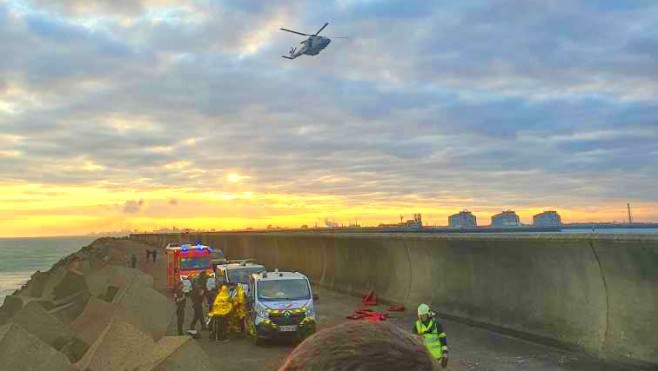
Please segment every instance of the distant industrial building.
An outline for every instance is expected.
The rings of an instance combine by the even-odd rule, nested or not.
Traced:
[[[448,219],[450,228],[476,228],[477,226],[476,216],[470,212],[465,210],[451,216],[450,215]]]
[[[562,224],[560,215],[555,211],[545,211],[541,213],[533,216],[533,225],[537,227],[560,227]]]
[[[402,215],[400,216],[401,220],[399,224],[379,224],[379,227],[382,228],[400,227],[405,228],[417,228],[419,229],[423,227],[422,220],[422,216],[419,212],[418,214],[413,214],[413,218],[412,220],[408,220],[405,222],[402,221],[403,217]]]
[[[420,213],[416,214],[413,214],[413,220],[407,220],[406,223],[406,227],[415,228],[422,228],[423,224],[422,223],[422,217]]]
[[[495,215],[491,219],[491,226],[494,228],[499,228],[518,227],[522,226],[522,225],[518,216],[514,211],[508,210]]]

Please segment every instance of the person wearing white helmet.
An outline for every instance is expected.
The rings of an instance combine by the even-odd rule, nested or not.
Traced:
[[[187,297],[189,297],[193,287],[192,283],[187,276],[182,276],[180,279],[183,294]]]
[[[207,302],[209,310],[209,311],[212,310],[212,306],[216,295],[217,295],[217,290],[215,274],[214,272],[211,272],[206,282],[207,296]]]
[[[415,334],[422,337],[425,345],[428,350],[435,359],[439,360],[443,368],[447,367],[448,363],[448,348],[446,335],[441,325],[436,318],[434,318],[429,306],[425,304],[420,304],[417,312],[418,316],[418,320],[415,321],[412,331]]]

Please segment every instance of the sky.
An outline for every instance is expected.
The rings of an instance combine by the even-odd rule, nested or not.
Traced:
[[[330,221],[368,225],[392,223],[422,212],[425,224],[447,225],[447,216],[467,208],[486,226],[494,213],[515,209],[525,224],[543,210],[558,210],[565,222],[626,221],[626,203],[631,204],[635,221],[658,222],[658,3],[650,0],[605,1],[497,0],[446,1],[378,0],[265,1],[257,0],[0,0],[0,236],[66,235],[125,229],[149,230],[166,227],[217,229],[312,226]],[[320,55],[290,61],[279,57],[305,38],[279,30],[280,26],[309,34],[329,22],[322,35],[350,37],[334,40]]]

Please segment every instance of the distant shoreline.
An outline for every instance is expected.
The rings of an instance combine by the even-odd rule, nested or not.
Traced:
[[[391,232],[414,233],[487,233],[532,232],[565,232],[565,230],[607,230],[612,229],[627,230],[658,229],[658,223],[649,223],[574,223],[564,224],[559,227],[538,227],[531,225],[523,225],[516,227],[496,228],[486,225],[473,228],[451,228],[447,226],[424,226],[420,228],[400,227],[370,227],[294,228],[250,229],[243,229],[215,231],[189,230],[190,234],[205,233],[247,233],[254,232],[258,233],[269,232],[363,232],[380,232],[387,233]],[[60,235],[56,236],[24,236],[0,237],[0,240],[5,240],[78,238],[117,238],[128,237],[131,233],[118,233],[116,234]],[[150,234],[154,233],[169,234],[184,234],[183,230],[177,231],[139,232],[133,234]]]
[[[96,239],[105,238],[115,238],[126,237],[130,234],[87,234],[85,235],[68,235],[46,236],[14,236],[6,237],[0,236],[0,240],[12,240],[35,239],[56,239],[79,238],[98,238]]]

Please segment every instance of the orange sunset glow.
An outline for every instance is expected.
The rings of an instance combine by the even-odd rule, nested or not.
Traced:
[[[458,205],[475,203],[464,199],[444,200],[421,199],[414,197],[403,197],[395,202],[386,202],[374,194],[370,200],[310,193],[300,194],[286,194],[271,192],[253,192],[247,187],[233,187],[227,191],[161,188],[123,188],[101,183],[79,186],[63,186],[24,183],[20,184],[3,184],[0,188],[0,209],[1,215],[0,233],[3,237],[28,236],[79,235],[94,232],[105,232],[127,230],[149,231],[161,228],[182,228],[226,230],[251,228],[264,229],[269,225],[285,228],[297,228],[303,225],[325,227],[325,218],[346,225],[355,222],[363,226],[375,226],[381,223],[398,223],[400,214],[410,219],[413,212],[421,212],[427,225],[447,225],[447,217],[460,210]],[[569,222],[586,221],[623,221],[625,207],[619,205],[603,208],[563,209],[549,206],[545,208],[516,209],[523,223],[531,224],[533,215],[548,209],[558,209],[564,220]],[[489,224],[489,218],[501,210],[495,206],[484,204],[471,208],[481,225]],[[633,214],[638,220],[649,219],[652,215],[649,209],[636,209]]]

